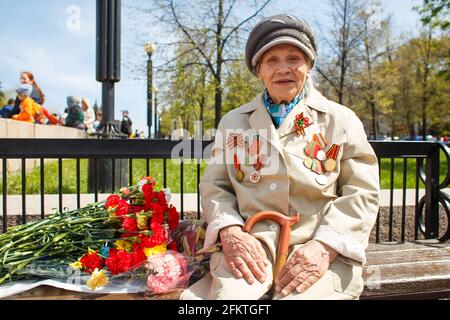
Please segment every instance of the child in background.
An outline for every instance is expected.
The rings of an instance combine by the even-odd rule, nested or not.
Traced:
[[[34,101],[30,96],[33,89],[32,85],[28,84],[22,84],[17,90],[18,98],[20,102],[20,113],[12,116],[12,118],[16,120],[34,123],[35,121],[34,117],[36,113],[40,113],[41,106]]]

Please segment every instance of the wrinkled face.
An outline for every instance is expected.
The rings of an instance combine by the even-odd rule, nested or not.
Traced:
[[[295,98],[302,90],[307,77],[310,73],[310,69],[307,57],[299,48],[290,44],[280,44],[268,50],[262,57],[260,61],[258,73],[259,77],[263,82],[274,102],[278,104],[282,102],[289,102]]]
[[[32,84],[32,82],[26,73],[21,73],[20,80],[21,83],[24,84]]]

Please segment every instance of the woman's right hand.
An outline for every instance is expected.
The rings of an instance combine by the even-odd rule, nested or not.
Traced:
[[[220,236],[225,259],[232,273],[238,278],[244,277],[249,284],[254,284],[255,278],[262,283],[265,281],[265,273],[268,262],[266,253],[261,244],[255,237],[246,232],[244,232],[240,226],[230,226],[220,230]]]

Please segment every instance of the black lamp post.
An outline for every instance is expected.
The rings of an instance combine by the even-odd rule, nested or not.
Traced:
[[[121,0],[97,0],[97,16],[96,39],[96,80],[102,83],[102,110],[103,114],[101,123],[98,131],[102,138],[111,138],[115,135],[122,135],[120,131],[116,128],[114,121],[114,110],[115,102],[114,83],[120,81],[121,73],[120,65],[121,55]]]
[[[115,100],[114,87],[115,83],[120,81],[121,39],[121,0],[97,0],[96,7],[96,80],[102,83],[102,120],[97,133],[97,137],[102,139],[123,138],[127,137],[116,128],[115,122],[114,111]],[[127,159],[116,160],[114,168],[112,168],[112,160],[108,159],[89,159],[89,174],[88,184],[89,192],[110,192],[118,186],[124,186],[127,182]],[[113,182],[112,169],[117,173]]]
[[[147,65],[147,116],[148,136],[150,139],[151,135],[152,119],[153,103],[153,96],[152,92],[153,88],[153,78],[152,55],[155,49],[155,45],[152,43],[148,43],[144,45],[144,48],[148,56]]]
[[[159,91],[158,88],[155,87],[154,89],[155,97],[155,109],[154,120],[154,124],[155,138],[159,138],[159,134],[158,117],[158,95]]]

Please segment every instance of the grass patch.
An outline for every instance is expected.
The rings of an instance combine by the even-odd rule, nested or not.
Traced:
[[[77,192],[76,177],[76,159],[62,160],[62,190],[63,194],[73,194]],[[44,171],[44,190],[46,194],[58,194],[59,186],[58,161],[46,163]],[[192,193],[197,191],[197,163],[184,163],[183,170],[183,191],[186,193]],[[168,158],[166,171],[167,175],[167,185],[173,193],[179,193],[180,189],[181,175],[179,162],[174,162]],[[40,194],[41,187],[40,176],[40,168],[36,168],[26,175],[26,194]],[[163,159],[153,159],[149,160],[149,173],[157,182],[156,188],[163,188]],[[136,184],[141,177],[146,175],[147,169],[147,163],[145,159],[133,159],[132,164],[132,183]],[[12,195],[17,194],[22,194],[22,177],[20,173],[8,175],[7,183],[8,187],[8,194]],[[88,159],[81,159],[80,164],[80,193],[88,193]],[[200,166],[200,173],[202,176],[207,164],[203,163]],[[2,191],[2,186],[0,186],[0,191]],[[117,188],[124,186],[115,186]]]

